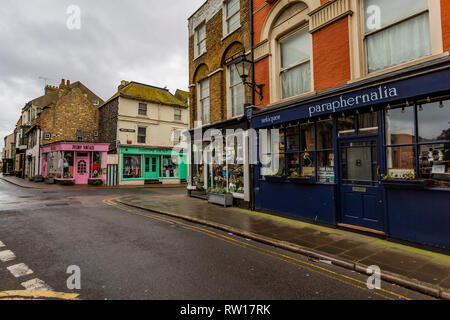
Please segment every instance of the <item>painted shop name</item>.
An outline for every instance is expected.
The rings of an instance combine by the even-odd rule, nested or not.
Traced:
[[[73,145],[73,150],[93,150],[95,149],[94,146],[87,146]]]
[[[398,90],[394,87],[380,86],[378,88],[370,92],[349,97],[345,98],[342,96],[330,102],[311,106],[309,108],[309,117],[323,113],[330,112],[335,112],[340,109],[350,107],[354,107],[371,103],[376,103],[384,100],[390,98],[398,96]]]

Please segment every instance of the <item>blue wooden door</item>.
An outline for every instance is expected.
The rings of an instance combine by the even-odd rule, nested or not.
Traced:
[[[362,227],[379,231],[383,231],[384,227],[384,216],[383,193],[379,183],[379,170],[380,152],[377,138],[361,138],[359,139],[347,139],[339,141],[340,159],[340,179],[339,183],[341,211],[341,221],[343,224]]]

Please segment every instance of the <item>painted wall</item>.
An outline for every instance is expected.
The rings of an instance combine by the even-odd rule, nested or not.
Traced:
[[[144,147],[173,147],[173,142],[171,141],[172,133],[175,129],[186,130],[188,126],[188,108],[178,108],[170,106],[147,103],[147,108],[148,116],[142,116],[138,115],[139,101],[120,97],[119,100],[119,110],[117,134],[118,139],[125,148],[128,139],[132,141],[131,145],[138,145],[137,137],[138,133],[138,126],[147,127],[147,132],[146,143],[141,145]],[[181,121],[174,121],[174,109],[180,109],[182,114]],[[119,129],[132,129],[136,132],[123,132]]]

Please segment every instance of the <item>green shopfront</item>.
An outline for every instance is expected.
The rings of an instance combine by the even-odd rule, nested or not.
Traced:
[[[161,184],[174,184],[185,183],[187,178],[187,166],[185,156],[181,151],[172,157],[172,149],[130,148],[123,147],[121,150],[120,166],[121,170],[121,185]]]

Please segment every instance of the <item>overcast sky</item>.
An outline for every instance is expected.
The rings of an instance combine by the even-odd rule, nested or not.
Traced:
[[[49,78],[48,84],[59,85],[62,78],[81,82],[105,100],[114,94],[121,80],[132,80],[162,87],[166,86],[173,93],[177,88],[187,90],[188,84],[188,41],[187,18],[198,9],[206,0],[132,0],[128,1],[118,0],[1,0],[0,12],[0,153],[3,146],[3,137],[11,133],[19,117],[21,108],[29,101],[42,95],[46,83],[38,77]],[[69,5],[77,5],[81,11],[81,29],[69,30],[66,21],[72,16],[66,13]]]

